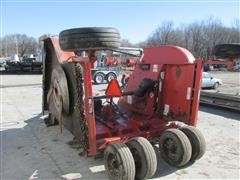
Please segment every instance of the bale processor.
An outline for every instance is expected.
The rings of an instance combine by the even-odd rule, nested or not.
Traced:
[[[74,136],[80,144],[82,155],[93,156],[104,154],[105,167],[110,179],[146,179],[153,176],[157,168],[157,161],[155,149],[159,150],[162,157],[167,163],[175,167],[183,167],[191,164],[203,156],[205,149],[205,143],[202,133],[195,127],[198,119],[199,98],[202,68],[202,61],[196,61],[190,52],[185,49],[174,46],[163,46],[152,48],[139,49],[139,55],[137,64],[123,92],[115,78],[111,80],[104,95],[98,96],[93,95],[91,68],[96,60],[95,52],[101,50],[109,50],[121,52],[119,31],[114,28],[93,27],[95,28],[76,28],[63,31],[57,36],[42,36],[44,57],[43,86],[43,113],[48,112],[48,118],[44,121],[49,126],[54,125],[65,126]]]

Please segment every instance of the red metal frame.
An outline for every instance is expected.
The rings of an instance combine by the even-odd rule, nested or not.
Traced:
[[[234,59],[232,59],[228,58],[230,59],[220,60],[204,60],[204,64],[215,65],[226,65],[227,66],[227,70],[233,70],[234,64]]]
[[[84,100],[85,102],[85,115],[87,122],[88,126],[88,130],[89,134],[88,133],[89,146],[89,150],[88,155],[91,156],[95,155],[97,151],[96,148],[96,128],[94,112],[94,107],[93,100],[91,97],[93,96],[92,87],[91,67],[91,64],[89,60],[81,63],[83,67],[83,73],[85,98]]]
[[[198,116],[199,93],[201,81],[202,65],[202,61],[196,61],[190,52],[182,48],[174,46],[163,46],[155,48],[148,48],[144,49],[144,55],[141,57],[128,81],[125,92],[133,92],[144,78],[149,78],[158,82],[157,86],[151,90],[147,91],[143,97],[138,97],[134,95],[121,96],[117,105],[126,111],[131,116],[117,115],[111,104],[112,101],[101,109],[101,117],[95,116],[94,109],[94,103],[92,89],[91,67],[96,59],[92,50],[88,52],[89,57],[76,57],[73,52],[66,53],[60,50],[58,39],[54,37],[51,39],[56,51],[60,63],[66,63],[70,61],[80,62],[83,68],[84,89],[85,97],[84,101],[85,111],[85,115],[88,126],[88,136],[89,148],[88,155],[91,156],[95,155],[106,147],[108,143],[115,141],[127,142],[130,137],[140,136],[150,138],[159,137],[164,130],[170,128],[179,126],[179,122],[194,126],[196,125]],[[148,70],[141,69],[144,64],[149,66]]]
[[[203,62],[201,60],[197,60],[196,62],[195,69],[195,75],[194,80],[195,78],[193,92],[191,109],[190,113],[191,113],[189,125],[196,126],[198,118],[199,103],[200,97],[200,93],[202,77],[203,66]]]

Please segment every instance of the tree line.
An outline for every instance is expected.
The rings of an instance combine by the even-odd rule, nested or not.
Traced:
[[[240,24],[239,19],[234,20],[231,27],[225,27],[221,21],[215,18],[210,17],[210,18],[201,21],[197,21],[190,24],[175,27],[172,21],[163,22],[160,26],[155,29],[145,41],[136,44],[132,44],[128,39],[122,39],[121,46],[138,47],[153,47],[170,44],[179,46],[183,47],[187,49],[197,58],[211,59],[214,58],[212,53],[214,46],[218,44],[229,43],[240,43]],[[17,54],[21,57],[26,54],[36,54],[37,50],[40,46],[38,42],[34,37],[30,37],[25,34],[11,34],[0,38],[0,56],[4,57],[8,57]]]
[[[162,45],[166,45],[168,44],[175,45],[183,47],[187,49],[197,58],[209,59],[213,59],[214,57],[212,52],[215,45],[219,44],[232,43],[240,43],[240,26],[239,19],[233,20],[232,27],[228,27],[224,26],[220,20],[211,17],[201,21],[197,21],[187,25],[182,25],[179,27],[174,27],[174,23],[170,21],[164,22],[148,37],[146,41],[137,44],[136,46],[145,47],[154,47]]]
[[[36,54],[39,45],[37,41],[34,37],[30,37],[25,34],[10,34],[12,35],[7,35],[1,38],[0,39],[0,52],[1,52],[0,56],[4,57],[8,57],[18,54],[19,57],[23,57],[23,55],[28,54]]]

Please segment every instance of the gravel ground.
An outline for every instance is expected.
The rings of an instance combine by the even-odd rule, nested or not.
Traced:
[[[69,179],[72,177],[83,179],[107,179],[103,164],[103,159],[98,159],[82,157],[78,156],[78,150],[69,146],[68,143],[73,137],[65,128],[61,134],[59,126],[47,128],[40,118],[41,106],[41,75],[3,75],[0,76],[1,82],[1,110],[0,133],[1,140],[0,149],[1,160],[0,169],[0,179],[59,179],[63,176]],[[201,159],[191,166],[180,170],[171,167],[164,163],[157,152],[158,160],[158,169],[153,179],[206,179],[210,178],[219,179],[239,179],[240,173],[240,156],[239,152],[240,140],[239,134],[240,120],[240,114],[219,109],[207,107],[201,107],[199,113],[199,120],[198,127],[204,135],[207,143],[207,150],[205,155]],[[94,88],[103,91],[103,84]]]
[[[206,91],[219,92],[228,94],[232,94],[237,95],[235,94],[240,94],[240,72],[236,72],[218,71],[211,71],[213,72],[208,72],[214,77],[222,80],[223,84],[216,90],[204,90]]]

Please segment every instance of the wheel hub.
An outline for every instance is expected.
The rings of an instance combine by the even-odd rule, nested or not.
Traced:
[[[109,155],[108,161],[108,165],[109,171],[112,175],[114,177],[119,177],[119,169],[120,165],[117,159],[117,157],[111,154],[112,155]]]
[[[109,76],[108,79],[110,81],[115,78],[113,76]]]
[[[103,80],[103,78],[101,76],[97,76],[96,79],[98,83],[102,82]]]
[[[68,91],[67,80],[64,72],[62,68],[60,67],[55,67],[52,71],[51,78],[51,82],[49,91],[47,97],[47,99],[49,107],[49,112],[54,120],[55,117],[59,121],[62,113],[63,112],[67,114],[69,113],[69,95]]]
[[[178,147],[177,147],[175,142],[171,139],[167,139],[165,142],[164,146],[164,150],[169,158],[173,160],[174,161],[178,159],[179,157],[177,151],[178,151]]]

